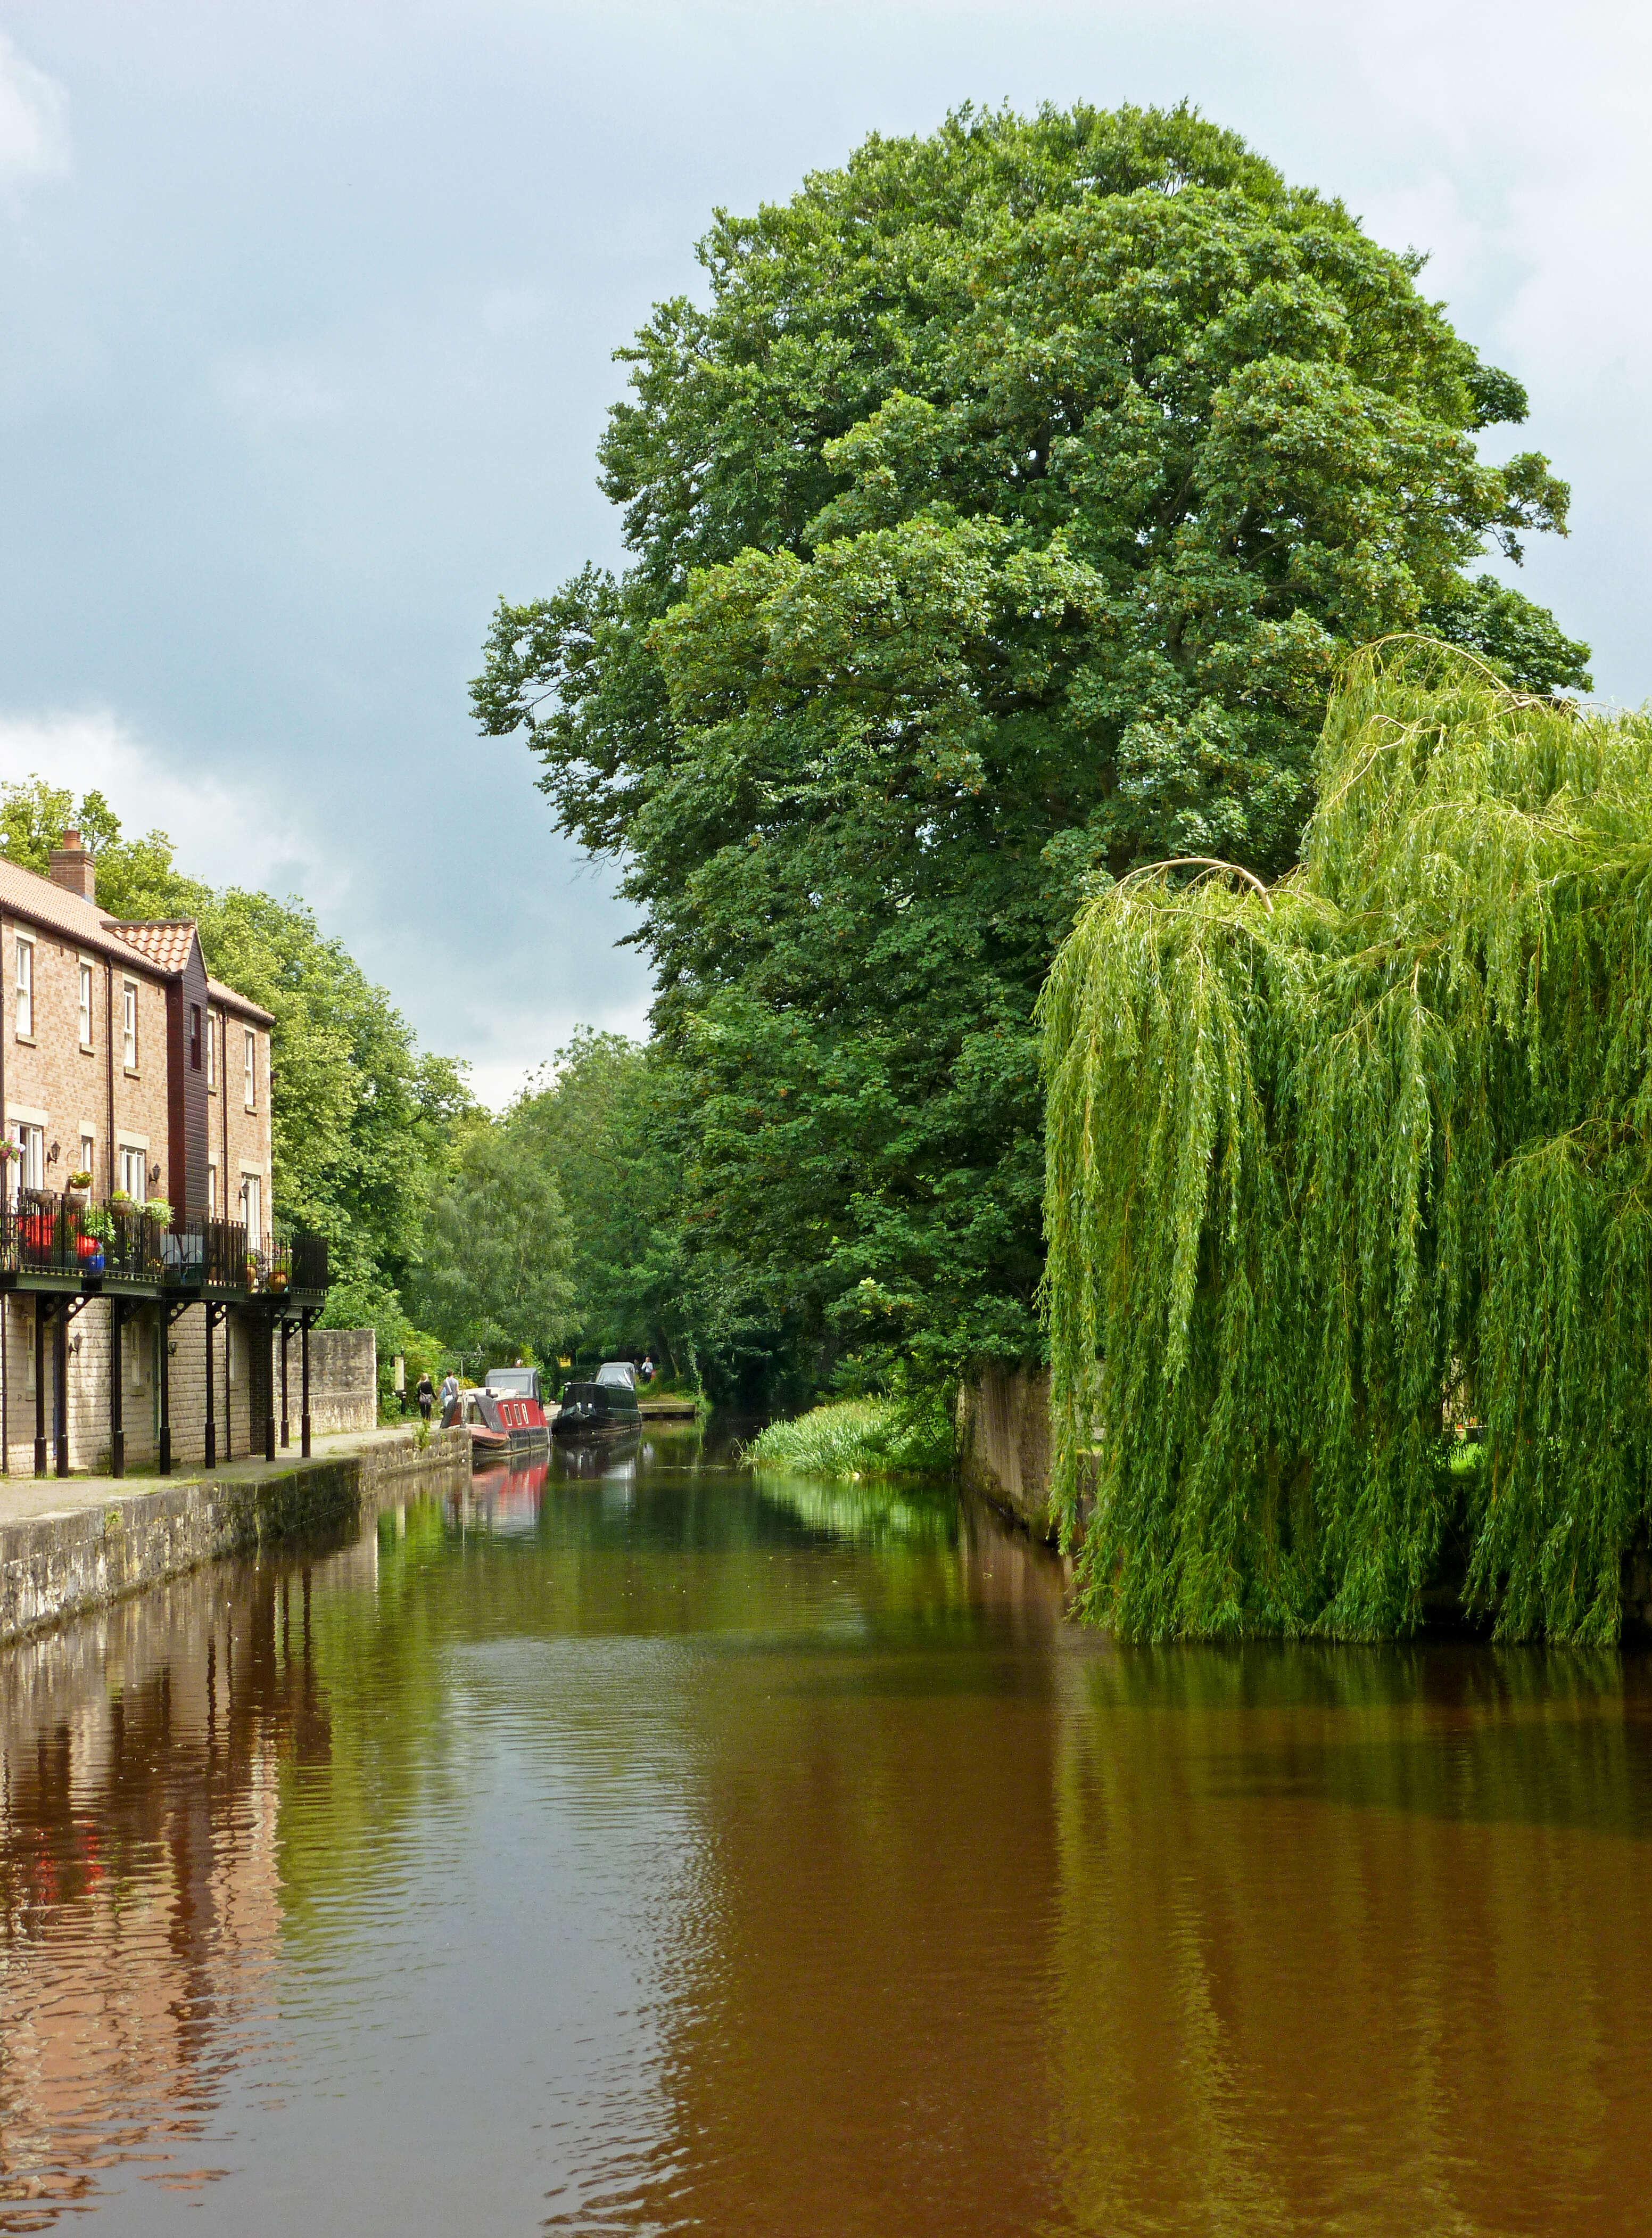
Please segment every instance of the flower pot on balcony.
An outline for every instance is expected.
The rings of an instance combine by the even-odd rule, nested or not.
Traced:
[[[271,1293],[278,1294],[284,1294],[288,1288],[288,1275],[287,1270],[279,1268],[273,1271],[268,1278],[267,1287]]]
[[[74,1210],[83,1210],[89,1202],[89,1188],[76,1188],[71,1185],[64,1189],[63,1201],[66,1208]]]

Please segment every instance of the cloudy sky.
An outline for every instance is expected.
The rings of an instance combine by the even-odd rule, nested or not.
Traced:
[[[585,864],[553,836],[520,746],[474,737],[466,693],[493,599],[545,592],[586,559],[619,560],[616,524],[594,486],[593,445],[620,376],[610,356],[658,297],[697,286],[692,244],[716,204],[749,210],[878,131],[924,131],[960,102],[1195,102],[1300,180],[1341,195],[1384,242],[1431,252],[1428,284],[1482,350],[1528,382],[1534,414],[1517,441],[1546,448],[1574,486],[1573,537],[1531,554],[1525,585],[1594,646],[1602,693],[1638,705],[1652,691],[1643,605],[1652,491],[1647,408],[1652,10],[1451,0],[844,0],[560,4],[558,0],[0,0],[0,771],[104,787],[130,827],[164,826],[196,875],[302,892],[391,991],[428,1043],[470,1058],[478,1089],[497,1102],[580,1021],[640,1030],[649,992],[605,866]]]

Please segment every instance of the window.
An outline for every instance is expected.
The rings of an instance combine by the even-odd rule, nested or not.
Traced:
[[[127,1072],[135,1072],[138,1066],[138,990],[135,983],[125,981],[122,990],[122,1064]]]
[[[83,959],[79,964],[79,988],[78,1010],[80,1044],[83,1049],[90,1049],[93,1044],[92,1010],[93,997],[93,966]]]
[[[252,1030],[245,1030],[244,1037],[245,1106],[249,1110],[255,1109],[255,1078],[256,1035]]]
[[[19,934],[16,945],[17,1032],[20,1037],[32,1037],[34,1031],[33,1006],[33,981],[34,944],[31,939]]]
[[[208,1213],[209,1218],[217,1218],[219,1208],[218,1170],[216,1161],[212,1159],[208,1163]]]
[[[83,1132],[80,1138],[80,1165],[79,1169],[92,1174],[96,1182],[96,1139],[92,1135]]]
[[[218,1020],[215,1013],[208,1012],[207,1017],[207,1058],[208,1084],[209,1092],[215,1092],[217,1082]]]
[[[43,1126],[21,1122],[13,1122],[8,1129],[10,1138],[17,1148],[17,1179],[19,1189],[39,1189],[44,1186],[45,1149]]]
[[[259,1175],[245,1175],[241,1180],[241,1208],[250,1250],[261,1248],[261,1182]]]
[[[142,1203],[147,1198],[147,1149],[122,1145],[119,1153],[120,1188],[136,1202]]]
[[[192,1003],[190,1013],[189,1060],[191,1069],[202,1069],[202,1010],[200,1005]]]

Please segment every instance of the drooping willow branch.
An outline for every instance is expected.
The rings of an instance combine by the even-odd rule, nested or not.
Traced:
[[[1647,1520],[1652,1423],[1652,724],[1510,692],[1471,658],[1414,637],[1369,649],[1349,663],[1326,718],[1302,867],[1274,887],[1208,857],[1146,866],[1085,906],[1041,998],[1047,1073],[1046,1304],[1052,1352],[1056,1484],[1088,1612],[1141,1636],[1307,1631],[1383,1637],[1413,1627],[1450,1549],[1465,1550],[1462,1590],[1507,1633],[1601,1641],[1618,1631],[1623,1556]],[[1465,1475],[1447,1467],[1445,1419],[1455,1411],[1484,1420],[1485,1465]]]

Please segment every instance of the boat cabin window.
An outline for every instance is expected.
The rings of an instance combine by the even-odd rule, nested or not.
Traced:
[[[512,1395],[537,1398],[540,1395],[539,1370],[528,1367],[500,1367],[488,1370],[486,1387],[490,1390]]]
[[[633,1364],[628,1361],[609,1361],[598,1367],[596,1378],[597,1383],[635,1388],[636,1373]]]

